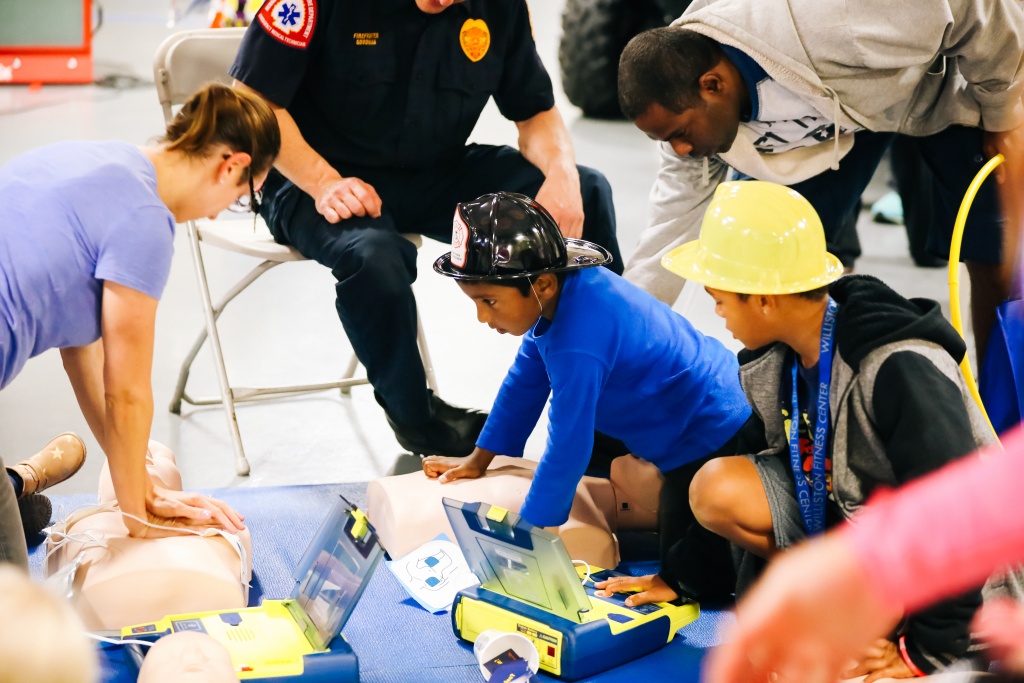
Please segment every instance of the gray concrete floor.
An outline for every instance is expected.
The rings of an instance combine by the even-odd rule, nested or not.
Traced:
[[[166,411],[181,361],[201,324],[201,310],[183,230],[177,235],[177,255],[159,311],[153,378],[156,406],[152,436],[175,449],[187,488],[363,481],[409,466],[367,387],[355,388],[347,398],[333,391],[302,398],[240,407],[238,417],[253,474],[237,478],[223,412],[219,408],[185,409],[181,418]],[[151,82],[151,57],[162,39],[174,31],[203,26],[203,16],[187,16],[168,28],[168,4],[146,0],[104,0],[105,22],[94,43],[98,77],[121,75],[122,89],[94,86],[46,86],[34,92],[23,86],[0,86],[0,164],[33,147],[65,139],[124,139],[141,145],[161,132],[162,117]],[[221,328],[230,375],[239,382],[291,382],[339,376],[351,351],[334,313],[332,276],[320,266],[306,263],[282,266],[255,285],[224,314]],[[415,287],[442,395],[452,403],[487,409],[519,344],[516,339],[497,335],[476,322],[473,306],[448,280],[432,274],[430,264],[447,246],[427,240],[419,253],[420,278]],[[628,123],[585,120],[559,93],[557,51],[563,0],[530,0],[539,50],[556,83],[560,106],[574,138],[578,162],[604,171],[614,188],[621,246],[627,260],[645,223],[647,193],[657,168],[653,144]],[[94,492],[102,458],[80,414],[55,350],[36,357],[0,396],[0,452],[9,464],[36,451],[52,436],[71,429],[86,437],[93,450],[83,471],[53,493]],[[905,295],[935,297],[949,310],[945,270],[916,269],[909,258],[903,228],[875,225],[864,213],[859,226],[864,252],[857,271],[877,275]],[[254,265],[250,258],[207,250],[207,269],[215,292],[221,291]],[[491,105],[473,134],[473,141],[514,145],[515,129]],[[701,329],[737,349],[702,292],[695,292],[686,314]],[[216,390],[208,350],[197,358],[191,385],[196,392]],[[528,445],[527,455],[536,458],[543,452],[546,423],[542,419]],[[868,191],[869,202],[884,192],[884,170]]]

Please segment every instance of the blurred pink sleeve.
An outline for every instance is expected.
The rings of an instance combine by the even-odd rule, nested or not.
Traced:
[[[898,491],[884,491],[873,496],[868,505],[839,531],[852,546],[877,596],[886,603],[912,611],[980,585],[997,569],[1024,559],[1024,430],[1020,426],[1003,437],[1005,453],[996,445],[981,451],[981,457],[970,456],[905,486]]]

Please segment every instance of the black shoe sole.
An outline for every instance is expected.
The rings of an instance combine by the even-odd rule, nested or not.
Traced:
[[[40,494],[32,494],[18,500],[19,512],[26,537],[30,539],[38,534],[49,525],[52,514],[52,504],[48,497]]]
[[[469,456],[474,450],[476,440],[487,417],[486,413],[463,414],[459,420],[452,420],[448,424],[451,431],[440,440],[451,442],[438,446],[428,442],[427,438],[410,438],[409,432],[421,432],[422,430],[405,430],[394,421],[385,411],[386,418],[394,433],[396,439],[401,447],[410,453],[421,458],[432,455],[459,457]],[[456,433],[459,438],[452,438]],[[434,418],[441,419],[439,414]]]

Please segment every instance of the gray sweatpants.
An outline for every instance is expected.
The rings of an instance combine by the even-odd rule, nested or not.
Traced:
[[[0,470],[3,474],[0,483],[0,562],[8,562],[28,570],[27,547],[23,528],[14,489],[6,472],[2,459],[0,457]]]

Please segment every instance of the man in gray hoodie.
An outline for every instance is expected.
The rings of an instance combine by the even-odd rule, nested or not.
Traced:
[[[914,136],[937,181],[937,215],[928,250],[947,257],[954,218],[968,184],[990,154],[1024,119],[1020,96],[1024,86],[1024,16],[1013,0],[925,0],[901,4],[869,0],[853,3],[836,0],[696,0],[672,26],[641,33],[625,48],[619,66],[620,101],[627,116],[660,145],[661,167],[650,197],[649,224],[624,275],[666,302],[674,301],[684,284],[659,268],[662,255],[694,237],[716,187],[733,167],[740,178],[753,178],[789,185],[808,198],[821,217],[830,246],[849,268],[858,254],[844,249],[843,218],[851,212],[895,132]],[[983,349],[1005,290],[999,277],[1003,223],[993,182],[982,187],[965,230],[962,252],[972,283],[972,316],[978,349]]]

